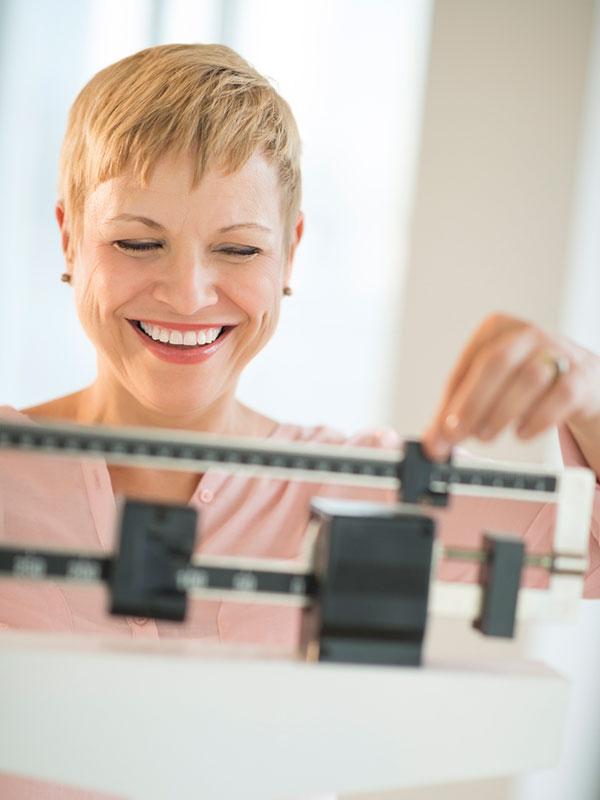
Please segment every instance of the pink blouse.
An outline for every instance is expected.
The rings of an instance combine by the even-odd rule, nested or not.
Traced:
[[[254,642],[296,648],[298,639],[300,616],[295,608],[190,599],[185,623],[159,622],[145,618],[108,616],[106,588],[56,583],[0,579],[0,628],[106,634],[136,638],[194,637],[211,642]],[[109,553],[113,551],[116,507],[108,469],[103,459],[74,459],[0,451],[0,541],[29,545],[53,546]],[[394,503],[394,491],[242,477],[211,469],[203,475],[188,503],[198,510],[197,553],[299,559],[311,501],[314,495]],[[491,529],[522,534],[530,552],[544,552],[550,547],[554,510],[552,506],[522,502],[455,497],[449,509],[439,514],[438,534],[446,545],[477,546],[482,530]],[[389,429],[372,430],[349,438],[329,428],[279,424],[270,438],[275,440],[389,448],[399,448],[399,436]],[[27,798],[100,799],[102,795],[0,776],[0,796],[20,800]],[[600,497],[597,492],[590,542],[590,566],[583,593],[588,597],[600,597]],[[478,567],[468,564],[444,563],[438,576],[448,580],[474,580]],[[563,430],[561,440],[566,464],[586,464],[573,439]],[[0,418],[36,424],[11,407],[0,407]],[[529,585],[543,585],[546,576],[529,569],[526,580]]]

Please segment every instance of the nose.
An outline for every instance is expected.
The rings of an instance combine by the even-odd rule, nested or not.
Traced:
[[[211,266],[206,264],[198,254],[186,254],[171,262],[166,268],[160,279],[154,286],[153,295],[156,300],[170,306],[173,311],[182,316],[190,316],[200,310],[216,305],[219,299],[214,271]]]

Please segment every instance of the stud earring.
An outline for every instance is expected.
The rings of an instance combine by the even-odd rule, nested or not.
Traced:
[[[61,282],[70,283],[71,279],[71,275],[68,273],[62,273],[60,277]]]
[[[291,296],[293,293],[293,291],[291,287],[289,286],[285,286],[283,289],[283,295],[286,296]]]

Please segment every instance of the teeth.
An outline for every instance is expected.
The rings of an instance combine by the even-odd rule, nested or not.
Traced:
[[[154,340],[175,345],[193,346],[209,344],[216,340],[222,330],[222,327],[211,328],[195,331],[187,331],[183,334],[179,330],[166,329],[156,325],[151,325],[140,320],[139,324],[141,329]]]

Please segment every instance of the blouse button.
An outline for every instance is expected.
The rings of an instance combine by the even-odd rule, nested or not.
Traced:
[[[213,498],[213,493],[209,490],[205,489],[201,491],[200,496],[200,500],[205,503],[209,503],[211,502]]]
[[[139,625],[144,625],[148,622],[148,618],[146,617],[134,617],[134,622]]]

